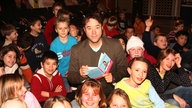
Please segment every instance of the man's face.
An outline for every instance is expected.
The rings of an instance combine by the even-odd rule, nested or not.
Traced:
[[[87,20],[84,28],[85,33],[87,36],[90,42],[90,43],[95,44],[95,43],[99,43],[100,39],[101,41],[102,31],[102,25],[95,19],[91,18]]]

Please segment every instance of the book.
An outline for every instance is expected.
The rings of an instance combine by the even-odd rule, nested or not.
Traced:
[[[108,73],[109,72],[110,72],[113,62],[106,53],[101,53],[98,63],[98,67],[88,67],[88,71],[87,69],[86,73],[90,78],[97,79],[102,78],[104,74]]]

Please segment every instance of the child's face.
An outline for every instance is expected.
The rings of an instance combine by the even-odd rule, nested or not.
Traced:
[[[10,35],[6,36],[7,39],[12,41],[16,41],[18,36],[17,30],[14,30]]]
[[[144,52],[144,51],[141,47],[137,46],[139,47],[134,47],[128,50],[130,57],[133,58],[138,57],[142,57]]]
[[[94,108],[98,107],[99,103],[101,99],[98,92],[97,94],[96,94],[93,89],[94,88],[89,87],[84,91],[82,93],[82,98],[81,96],[82,103],[85,108]]]
[[[58,10],[62,9],[62,7],[60,6],[56,6],[53,10],[53,14],[57,17]]]
[[[42,27],[40,19],[39,21],[38,19],[34,25],[31,25],[31,30],[32,32],[41,33]]]
[[[181,24],[177,26],[174,28],[178,31],[180,31],[184,29],[184,24]]]
[[[127,38],[128,39],[132,36],[134,35],[134,31],[133,28],[127,28],[125,35]]]
[[[125,50],[125,44],[124,40],[120,38],[119,40],[122,46],[123,50]]]
[[[129,108],[128,104],[127,106],[127,101],[122,98],[121,96],[114,94],[112,97],[112,102],[111,100],[110,108]]]
[[[24,85],[24,81],[23,79],[22,84],[21,88],[20,88],[15,92],[17,92],[17,96],[22,100],[26,99],[25,98],[25,95],[27,90],[25,86]]]
[[[120,19],[124,19],[125,18],[125,14],[124,13],[120,13],[122,14],[119,14]]]
[[[53,72],[55,72],[56,69],[58,65],[56,60],[52,59],[48,59],[50,58],[46,59],[44,63],[41,62],[41,66],[44,70],[45,75],[48,76],[52,76]]]
[[[68,26],[67,22],[60,22],[56,24],[56,28],[55,29],[58,34],[59,37],[61,38],[65,38],[68,34],[69,30],[69,26]]]
[[[52,107],[53,108],[72,108],[70,104],[68,103],[70,102],[64,101],[62,102],[64,103],[62,103],[58,101],[54,103]]]
[[[183,35],[178,36],[177,38],[175,38],[177,42],[180,46],[184,46],[187,42],[187,36]]]
[[[78,34],[78,30],[76,26],[74,25],[70,25],[69,29],[70,27],[69,33],[70,35],[76,37]]]
[[[154,45],[160,48],[161,49],[166,49],[167,47],[168,41],[167,43],[167,38],[163,36],[159,36],[158,35],[157,40],[158,41],[154,42]]]
[[[174,55],[170,53],[168,56],[161,61],[160,62],[160,68],[161,68],[166,71],[169,71],[175,64],[175,55]]]
[[[11,68],[16,62],[16,52],[12,51],[9,51],[8,53],[3,56],[3,60],[6,67],[7,66]]]
[[[153,31],[155,35],[156,35],[160,33],[160,28],[158,27],[156,27]]]
[[[148,65],[144,62],[138,61],[134,61],[134,62],[131,67],[132,68],[128,68],[128,71],[130,75],[130,85],[133,87],[138,87],[145,79],[147,75],[148,69]]]

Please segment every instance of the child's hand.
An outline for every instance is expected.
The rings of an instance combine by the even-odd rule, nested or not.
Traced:
[[[110,72],[103,75],[103,76],[105,79],[107,83],[111,83],[113,80],[112,74]]]
[[[61,92],[62,90],[62,86],[60,85],[58,85],[55,90],[55,92]]]
[[[149,18],[145,21],[146,27],[151,27],[153,23],[153,21],[150,15]]]
[[[187,104],[186,101],[177,95],[173,94],[174,99],[180,104],[180,108],[185,108]]]
[[[88,65],[84,66],[85,65],[81,66],[80,71],[80,75],[83,77],[87,77],[87,73],[86,72],[88,69]]]
[[[150,31],[150,27],[152,26],[153,22],[152,17],[151,19],[151,15],[145,22],[146,26],[146,30],[145,28],[146,31]]]
[[[182,59],[179,53],[178,53],[176,54],[175,55],[175,62],[178,68],[182,67],[181,66],[181,61]]]

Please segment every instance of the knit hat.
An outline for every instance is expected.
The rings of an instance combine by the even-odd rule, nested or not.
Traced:
[[[143,41],[138,37],[136,36],[131,36],[131,38],[129,39],[127,43],[126,50],[128,53],[128,50],[134,47],[138,47],[138,46],[142,48],[143,49],[145,48],[143,47],[144,45]]]

